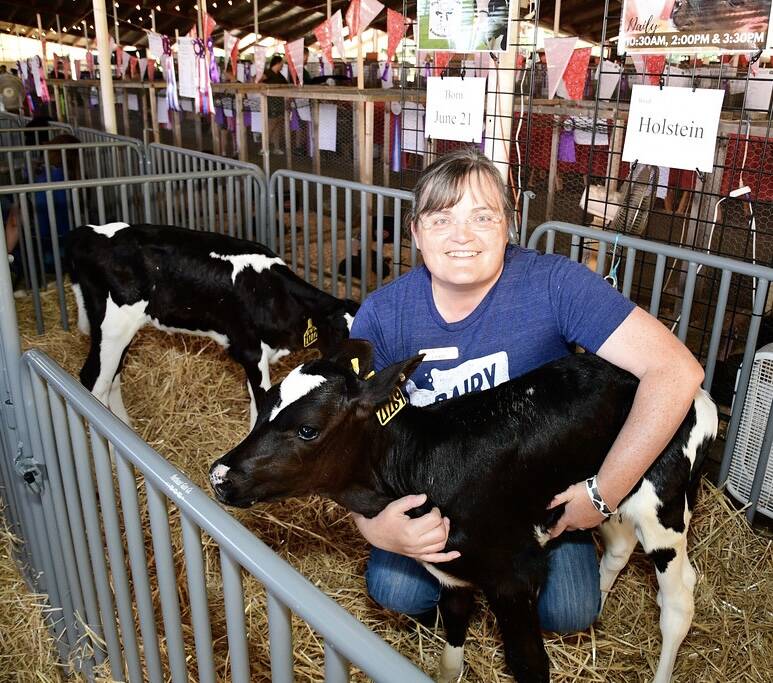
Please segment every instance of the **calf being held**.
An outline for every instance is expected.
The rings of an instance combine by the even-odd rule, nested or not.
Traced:
[[[451,521],[446,551],[460,550],[460,558],[438,565],[424,564],[444,585],[440,605],[448,641],[437,674],[440,681],[455,681],[462,669],[464,640],[473,605],[473,587],[483,589],[502,631],[507,664],[521,683],[549,681],[549,667],[541,636],[535,604],[547,571],[548,531],[564,509],[546,510],[554,495],[596,473],[628,415],[638,383],[634,376],[589,353],[565,357],[492,389],[419,408],[405,404],[398,389],[421,362],[421,355],[388,367],[366,381],[372,359],[369,343],[352,340],[334,357],[299,366],[263,397],[256,427],[243,442],[213,464],[209,478],[219,501],[242,508],[258,502],[319,493],[352,510],[372,518],[391,502],[408,494],[427,493],[426,504],[412,513],[415,517],[437,506]],[[693,592],[696,576],[686,554],[686,535],[703,458],[717,430],[717,411],[708,394],[699,389],[692,407],[669,444],[600,530],[606,546],[599,576],[604,599],[639,539],[657,571],[663,644],[655,682],[664,683],[670,678],[678,648],[690,626],[694,610]]]
[[[167,332],[186,332],[215,339],[245,369],[251,401],[251,426],[257,418],[255,400],[270,387],[269,364],[294,351],[313,346],[325,354],[337,348],[347,337],[358,303],[340,300],[313,287],[294,274],[279,257],[263,245],[218,234],[158,225],[114,223],[106,225],[80,227],[70,234],[68,247],[72,285],[78,309],[78,328],[91,336],[91,348],[80,374],[82,383],[118,416],[129,423],[120,391],[120,370],[126,352],[135,334],[147,323]]]

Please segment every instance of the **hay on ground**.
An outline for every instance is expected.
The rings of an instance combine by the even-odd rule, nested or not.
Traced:
[[[698,574],[695,621],[678,655],[674,681],[769,681],[773,667],[773,554],[770,540],[750,530],[742,515],[707,481],[700,492],[688,547]],[[142,330],[129,352],[122,378],[126,407],[140,435],[207,492],[207,470],[214,459],[240,441],[247,433],[249,406],[242,370],[212,342],[182,335],[170,336],[151,330]],[[429,629],[378,608],[367,596],[363,577],[368,550],[346,511],[329,501],[311,498],[230,511],[237,519],[315,584],[425,671],[432,672],[443,645],[442,629]],[[554,682],[601,681],[625,682],[651,680],[660,650],[655,574],[651,564],[638,550],[617,582],[598,623],[588,632],[562,637],[545,634]],[[66,333],[57,327],[55,293],[44,293],[49,333],[36,337],[28,299],[18,302],[25,346],[41,347],[76,376],[89,344],[78,332]],[[505,671],[499,636],[491,612],[483,605],[471,624],[466,652],[465,681],[512,681]],[[253,680],[270,681],[264,592],[254,579],[245,578],[245,602]],[[212,612],[212,634],[219,680],[230,680],[218,552],[211,539],[204,538],[206,578]],[[319,681],[324,679],[321,637],[295,619],[296,681]],[[180,573],[178,596],[182,611],[191,681],[197,678],[178,513],[170,512],[176,562]],[[20,658],[39,658],[48,645],[41,637],[21,639],[15,648],[29,644],[29,654],[19,653]],[[275,382],[307,356],[296,353],[271,370]],[[35,598],[19,597],[25,620]],[[150,571],[154,573],[149,532],[146,537]]]

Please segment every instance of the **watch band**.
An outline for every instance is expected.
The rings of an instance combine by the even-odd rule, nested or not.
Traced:
[[[597,476],[595,475],[585,480],[586,490],[591,501],[596,510],[606,518],[610,517],[613,513],[613,512],[604,500],[599,491],[597,481]]]

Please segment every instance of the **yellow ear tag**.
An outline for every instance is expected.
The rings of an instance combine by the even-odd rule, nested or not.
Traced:
[[[309,318],[307,322],[307,328],[304,333],[303,340],[304,349],[305,348],[311,345],[318,340],[318,331],[311,318]]]
[[[355,374],[359,376],[360,371],[358,358],[352,358],[350,362],[353,370]]]
[[[399,387],[395,387],[388,401],[376,409],[376,415],[379,421],[382,426],[386,425],[395,415],[407,405],[407,401]]]
[[[375,375],[375,372],[376,371],[372,370],[363,378],[366,380],[368,380]]]

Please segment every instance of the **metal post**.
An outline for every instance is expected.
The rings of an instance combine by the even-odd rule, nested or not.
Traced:
[[[108,30],[105,0],[93,0],[94,18],[99,60],[100,88],[102,111],[105,131],[112,134],[117,134],[112,71],[110,63],[109,35]]]

